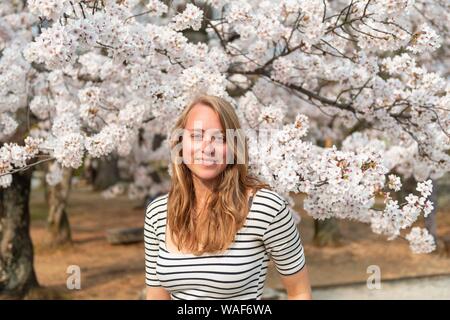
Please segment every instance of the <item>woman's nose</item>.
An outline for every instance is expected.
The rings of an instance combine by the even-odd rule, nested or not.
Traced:
[[[202,144],[202,149],[204,154],[210,155],[214,154],[215,150],[213,142],[211,138],[204,138]]]

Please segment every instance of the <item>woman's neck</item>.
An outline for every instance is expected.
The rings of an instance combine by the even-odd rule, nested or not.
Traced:
[[[212,180],[213,181],[199,179],[198,177],[194,176],[193,177],[193,182],[196,201],[196,204],[198,208],[204,208],[207,199],[210,195],[213,192],[216,181]]]

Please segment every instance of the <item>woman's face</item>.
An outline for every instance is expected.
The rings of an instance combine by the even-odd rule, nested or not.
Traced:
[[[183,161],[196,177],[205,180],[211,180],[216,178],[225,169],[227,165],[226,161],[227,147],[225,139],[225,131],[221,125],[219,117],[211,107],[198,103],[188,113],[186,125],[184,129],[182,142],[183,157]]]

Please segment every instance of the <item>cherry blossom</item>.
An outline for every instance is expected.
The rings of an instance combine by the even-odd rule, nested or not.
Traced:
[[[190,100],[199,93],[217,95],[229,101],[235,108],[249,141],[250,170],[292,201],[288,193],[305,193],[304,209],[316,219],[338,218],[355,220],[370,224],[373,231],[393,239],[402,236],[404,229],[413,228],[407,239],[413,251],[429,253],[433,240],[412,227],[422,213],[427,216],[434,207],[429,198],[432,188],[430,179],[437,179],[450,170],[449,108],[448,59],[448,11],[440,1],[431,5],[431,0],[395,0],[349,1],[295,0],[267,1],[245,0],[171,1],[170,5],[157,0],[116,2],[33,0],[26,5],[6,2],[0,4],[0,142],[0,187],[11,185],[12,173],[36,164],[36,156],[44,157],[43,161],[55,161],[47,177],[50,184],[58,183],[62,167],[78,168],[85,163],[112,154],[118,154],[121,168],[133,182],[126,186],[120,184],[105,192],[106,197],[127,192],[130,197],[142,199],[167,189],[167,180],[156,183],[150,175],[157,169],[170,175],[168,138],[175,119]],[[394,200],[391,194],[400,190],[402,179],[412,176],[418,181],[417,194],[406,195],[405,199]],[[29,121],[33,124],[27,128],[29,136],[22,144],[8,140]],[[206,38],[194,42],[186,35],[188,31]],[[376,198],[382,198],[385,208],[375,210]],[[153,142],[160,139],[160,145],[154,149]]]

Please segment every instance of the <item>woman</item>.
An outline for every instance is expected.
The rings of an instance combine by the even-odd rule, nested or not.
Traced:
[[[176,123],[171,140],[172,159],[171,164],[172,185],[169,192],[154,199],[147,207],[145,221],[145,247],[147,299],[261,299],[269,260],[273,260],[288,294],[288,299],[311,299],[311,292],[302,244],[292,214],[285,199],[255,178],[248,175],[248,160],[246,140],[233,107],[226,101],[218,97],[203,95],[195,99],[183,112]]]

